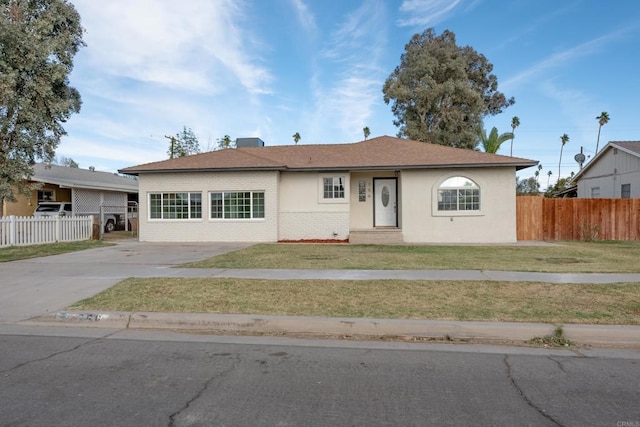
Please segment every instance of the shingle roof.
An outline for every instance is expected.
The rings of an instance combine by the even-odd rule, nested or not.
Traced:
[[[640,155],[640,141],[612,141],[608,144],[612,144],[618,146],[618,147]]]
[[[114,191],[138,193],[138,181],[134,179],[107,172],[93,171],[85,169],[66,167],[39,163],[34,165],[34,172],[31,178],[32,181],[47,183],[58,185],[65,187]]]
[[[152,172],[164,172],[230,170],[273,170],[290,171],[323,170],[401,169],[424,168],[465,167],[513,166],[520,169],[536,165],[537,161],[455,148],[386,136],[383,136],[356,143],[313,145],[296,145],[261,147],[247,147],[210,152],[120,169],[121,173],[136,174]]]

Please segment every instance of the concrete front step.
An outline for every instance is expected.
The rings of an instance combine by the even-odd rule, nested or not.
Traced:
[[[400,244],[404,243],[402,230],[397,228],[377,228],[373,229],[355,230],[350,230],[349,239],[349,243],[356,244]]]

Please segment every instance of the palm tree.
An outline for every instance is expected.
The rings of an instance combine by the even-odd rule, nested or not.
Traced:
[[[564,145],[569,141],[569,137],[566,133],[562,135],[560,139],[562,144],[561,148],[558,173],[558,183],[560,179],[560,170],[561,162],[563,151]]]
[[[363,129],[364,137],[365,141],[370,135],[370,130],[368,126],[365,126]]]
[[[596,117],[596,118],[599,122],[599,128],[598,132],[596,148],[595,153],[597,154],[598,152],[600,135],[601,129],[603,125],[607,124],[610,118],[607,112],[602,112],[600,116]]]
[[[513,133],[509,132],[498,134],[498,131],[496,127],[493,127],[488,137],[484,129],[480,128],[478,132],[480,140],[480,144],[482,145],[483,149],[486,153],[491,153],[495,154],[499,149],[502,143],[509,139],[513,139]]]
[[[515,115],[512,119],[511,128],[512,126],[512,136],[511,141],[510,156],[512,156],[513,141],[515,137],[515,129],[520,125],[520,121],[518,117],[516,116]]]
[[[547,189],[549,189],[549,185],[551,185],[549,183],[551,175],[552,175],[552,171],[550,169],[547,173],[548,176]]]
[[[297,132],[292,136],[296,145],[297,145],[297,144],[301,138],[300,134],[298,133],[300,132]]]

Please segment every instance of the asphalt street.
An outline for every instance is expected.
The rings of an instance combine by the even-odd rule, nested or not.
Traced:
[[[268,337],[225,337],[125,330],[42,328],[3,324],[0,335],[0,425],[31,426],[72,425],[115,426],[167,425],[268,426],[426,426],[430,425],[633,426],[640,425],[640,355],[636,351],[595,349],[580,353],[572,351],[484,346],[297,340]]]

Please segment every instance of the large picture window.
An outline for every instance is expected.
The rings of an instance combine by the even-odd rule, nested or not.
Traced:
[[[149,194],[149,215],[150,219],[202,219],[202,193],[175,192],[177,193],[153,193]]]
[[[340,176],[336,176],[332,177],[323,177],[323,199],[345,199],[345,194],[344,177]]]
[[[480,189],[475,182],[465,177],[459,176],[449,178],[442,183],[438,189],[438,202],[437,206],[439,211],[480,211]]]
[[[210,193],[210,211],[211,219],[261,219],[265,218],[265,199],[264,192],[260,191],[249,191],[245,192],[214,192]]]

